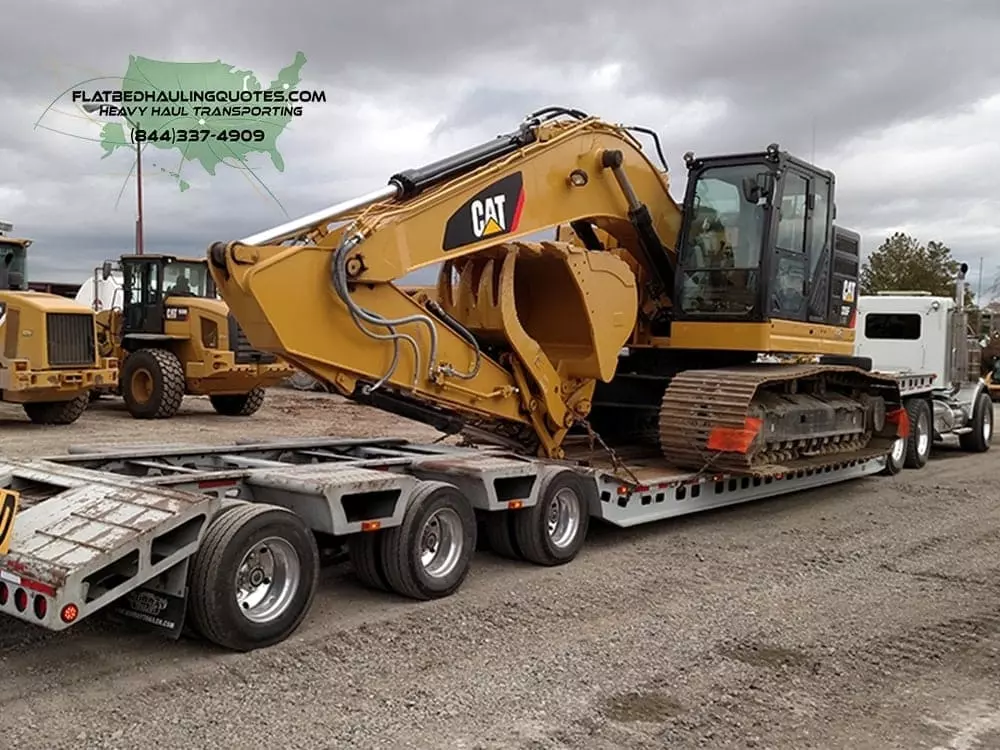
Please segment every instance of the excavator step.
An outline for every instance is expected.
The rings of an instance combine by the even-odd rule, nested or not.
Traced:
[[[692,470],[737,472],[763,477],[816,466],[833,459],[862,460],[886,454],[895,439],[895,429],[884,430],[886,411],[900,403],[899,383],[893,378],[847,366],[800,364],[757,364],[737,367],[682,371],[671,378],[662,400],[659,422],[659,445],[664,456],[674,465]]]

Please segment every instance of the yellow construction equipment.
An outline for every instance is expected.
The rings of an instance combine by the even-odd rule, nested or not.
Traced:
[[[834,225],[834,176],[771,145],[762,151],[714,157],[684,156],[689,180],[682,205],[671,198],[665,159],[655,132],[616,125],[575,110],[553,107],[531,114],[516,131],[425,167],[396,173],[382,189],[244,239],[208,247],[210,275],[255,347],[278,354],[346,396],[435,426],[553,459],[563,458],[569,437],[595,440],[611,451],[641,443],[653,445],[676,467],[769,475],[886,453],[907,429],[897,382],[852,357],[860,240],[858,234]],[[396,282],[413,271],[439,266],[436,288],[402,288]],[[761,363],[759,355],[819,355],[818,363]],[[652,135],[663,169],[645,154],[635,132]],[[530,240],[555,229],[557,239]]]
[[[61,296],[29,290],[27,284],[27,251],[33,240],[8,236],[13,226],[8,222],[0,222],[0,339],[4,343],[0,361],[0,393],[4,402],[20,404],[30,421],[40,424],[69,424],[75,422],[87,408],[91,392],[96,388],[115,385],[117,381],[117,364],[114,359],[101,357],[96,342],[97,331],[94,313],[85,306]]]
[[[265,390],[293,374],[296,370],[273,354],[253,349],[224,302],[218,296],[204,258],[187,258],[158,254],[121,255],[117,265],[123,280],[121,300],[98,312],[99,342],[105,355],[117,357],[121,364],[117,393],[121,394],[131,415],[137,419],[169,418],[177,413],[185,395],[207,395],[214,409],[221,415],[248,416],[256,412],[264,402]],[[106,281],[116,269],[110,260],[99,269]]]

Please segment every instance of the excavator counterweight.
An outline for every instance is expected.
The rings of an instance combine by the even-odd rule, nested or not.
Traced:
[[[447,432],[463,432],[552,458],[562,458],[566,439],[579,433],[612,445],[653,445],[678,467],[728,469],[764,474],[805,468],[819,460],[886,454],[901,429],[893,417],[901,400],[896,382],[859,368],[852,355],[858,237],[833,225],[834,176],[778,150],[699,159],[687,154],[688,186],[682,205],[671,198],[667,169],[651,162],[630,128],[608,123],[575,110],[555,107],[534,113],[509,134],[422,168],[399,172],[380,190],[243,239],[209,246],[209,266],[217,287],[254,347],[277,354],[352,399],[431,424]],[[811,365],[762,364],[758,354],[813,354],[829,360]],[[398,282],[413,271],[438,267],[437,284],[406,289]]]

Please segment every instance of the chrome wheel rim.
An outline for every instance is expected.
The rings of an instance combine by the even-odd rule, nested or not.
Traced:
[[[433,578],[441,578],[450,575],[458,564],[464,547],[463,525],[459,515],[453,508],[441,508],[434,512],[426,521],[421,532],[421,564],[426,573]]]
[[[918,454],[922,456],[926,455],[930,440],[929,431],[927,427],[927,418],[926,414],[922,414],[918,420],[917,447]]]
[[[990,442],[992,437],[992,423],[993,415],[992,402],[988,408],[984,410],[982,429],[982,435],[986,443]]]
[[[891,454],[891,456],[894,463],[898,463],[902,460],[905,449],[905,438],[899,438],[894,442]]]
[[[575,492],[567,488],[563,488],[558,491],[550,501],[547,511],[547,532],[550,540],[555,547],[562,548],[572,543],[580,526],[580,517],[581,511],[579,499]]]
[[[301,563],[297,552],[288,541],[277,537],[270,537],[255,544],[244,555],[236,574],[236,598],[239,610],[248,621],[261,624],[272,622],[283,615],[293,600],[301,579]]]

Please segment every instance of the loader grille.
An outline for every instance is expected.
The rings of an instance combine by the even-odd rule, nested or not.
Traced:
[[[276,362],[277,358],[276,354],[261,351],[252,347],[245,333],[231,312],[228,317],[230,349],[234,352],[234,359],[237,364],[248,364],[252,363],[269,364]]]
[[[50,367],[90,367],[96,365],[96,344],[93,318],[90,314],[72,313],[47,313],[46,318],[48,363]]]

